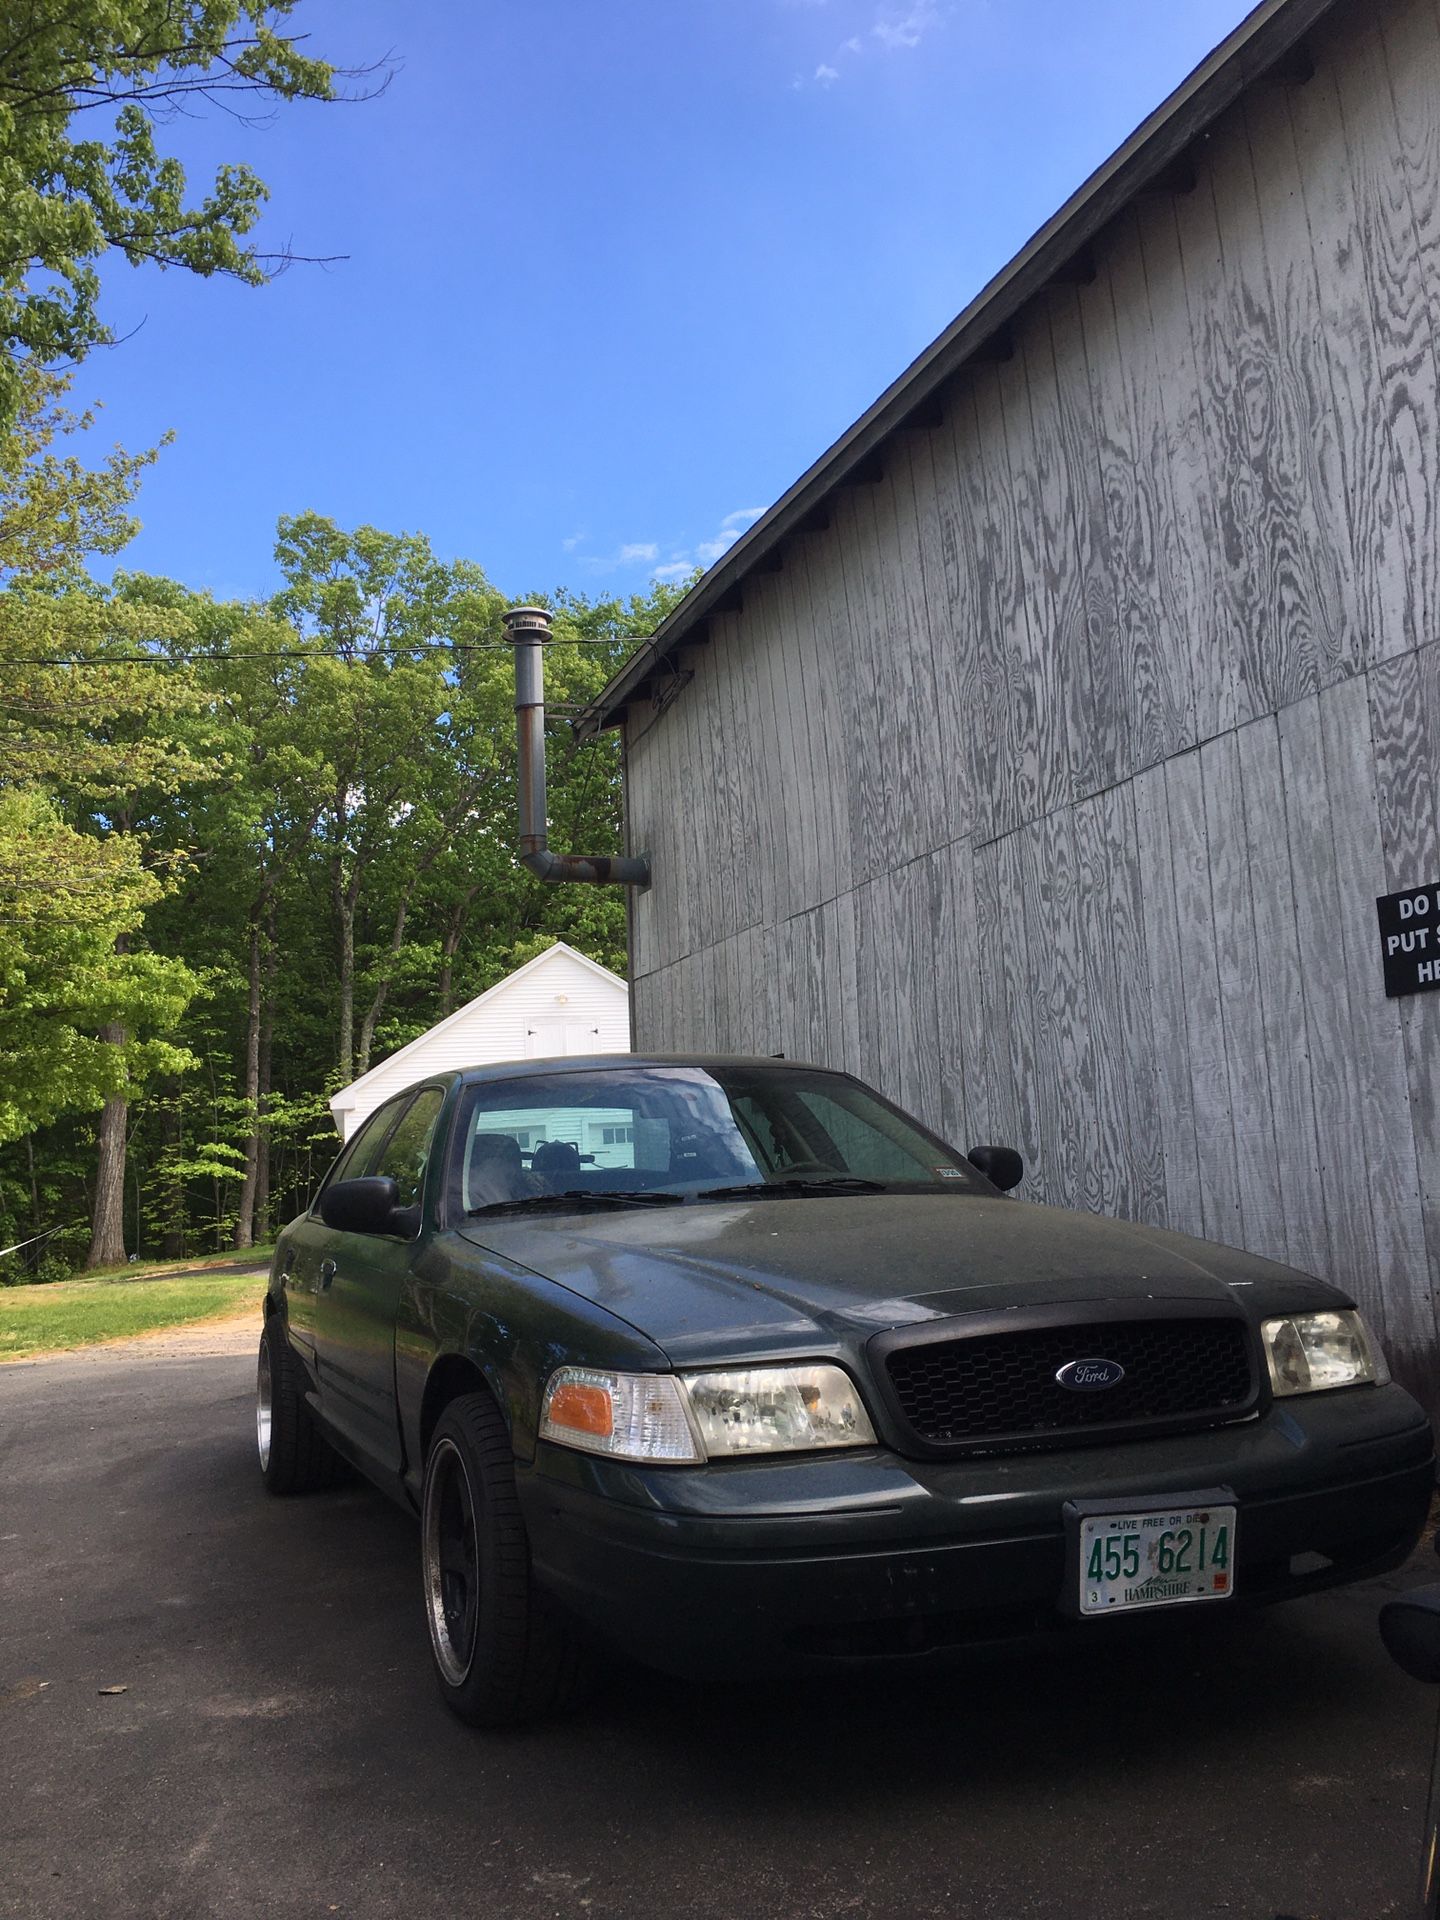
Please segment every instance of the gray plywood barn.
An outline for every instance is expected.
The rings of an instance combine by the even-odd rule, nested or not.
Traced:
[[[1434,1291],[1440,1280],[1440,993],[1385,997],[1375,899],[1440,879],[1440,18],[1435,0],[1275,0],[1259,8],[842,439],[703,580],[581,724],[624,725],[630,846],[653,856],[653,887],[632,897],[632,975],[637,1046],[782,1051],[858,1071],[960,1143],[1013,1142],[1032,1168],[1022,1193],[1205,1234],[1302,1265],[1354,1290],[1412,1383],[1436,1371]]]

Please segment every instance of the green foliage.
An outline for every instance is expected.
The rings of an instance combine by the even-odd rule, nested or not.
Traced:
[[[244,165],[222,165],[208,191],[192,201],[183,167],[156,143],[156,121],[196,97],[213,102],[239,93],[274,101],[333,98],[334,69],[301,52],[297,38],[285,31],[294,0],[0,0],[0,425],[14,416],[23,398],[26,365],[77,361],[113,336],[100,317],[98,261],[113,248],[129,261],[260,283],[273,267],[248,241],[267,196],[262,182]],[[93,137],[76,137],[76,120],[95,115]]]
[[[48,386],[27,419],[31,450],[0,489],[0,555],[15,555],[0,593],[0,744],[15,775],[0,774],[0,919],[11,904],[15,930],[0,925],[0,1144],[0,1234],[0,1246],[87,1211],[89,1112],[111,1091],[129,1098],[125,1245],[145,1253],[221,1247],[259,1206],[255,1231],[305,1205],[337,1148],[327,1094],[561,937],[621,973],[626,959],[624,895],[616,888],[545,888],[515,862],[513,663],[502,638],[503,599],[473,562],[440,560],[424,539],[302,515],[279,523],[280,591],[268,606],[218,602],[170,581],[121,573],[104,593],[83,577],[84,539],[121,542],[140,467],[53,463],[43,487],[32,476],[69,422]],[[662,588],[622,604],[558,594],[546,679],[557,713],[587,701],[677,596]],[[618,751],[612,736],[577,750],[558,718],[551,753],[550,827],[557,847],[601,854],[619,849],[621,824]],[[4,547],[7,501],[24,500],[27,532]],[[68,1247],[64,1240],[11,1258],[12,1277]],[[66,546],[61,521],[69,510],[91,530]],[[270,1185],[268,1216],[254,1186],[261,1163]]]
[[[16,1139],[73,1108],[99,1106],[106,1096],[156,1072],[188,1065],[188,1054],[160,1036],[173,1030],[194,989],[194,977],[182,959],[139,950],[120,951],[121,938],[140,929],[147,907],[162,896],[165,882],[143,868],[138,842],[124,835],[94,838],[67,827],[47,795],[31,790],[0,791],[0,1090],[0,1142]],[[99,1027],[122,1024],[133,1037],[119,1046],[96,1037]]]

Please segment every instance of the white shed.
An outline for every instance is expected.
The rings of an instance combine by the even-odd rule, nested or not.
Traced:
[[[497,1061],[630,1051],[629,990],[624,980],[563,942],[558,942],[332,1096],[330,1107],[342,1140],[348,1140],[364,1119],[392,1094],[434,1073]]]

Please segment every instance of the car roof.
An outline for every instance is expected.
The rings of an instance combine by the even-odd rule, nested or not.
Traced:
[[[609,1054],[575,1055],[491,1063],[462,1070],[464,1084],[480,1084],[527,1077],[537,1073],[579,1073],[602,1068],[666,1068],[683,1067],[710,1070],[803,1067],[806,1071],[833,1072],[837,1070],[803,1060],[790,1060],[781,1056],[613,1053]]]

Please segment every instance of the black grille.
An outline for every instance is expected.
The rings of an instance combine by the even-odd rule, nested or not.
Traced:
[[[896,1348],[885,1362],[899,1409],[920,1440],[937,1445],[1043,1443],[1097,1429],[1229,1417],[1247,1409],[1255,1394],[1251,1338],[1246,1323],[1230,1317],[1131,1320],[1002,1331]],[[1060,1386],[1055,1374],[1070,1362],[1098,1357],[1123,1366],[1124,1378],[1109,1388],[1080,1392]]]

